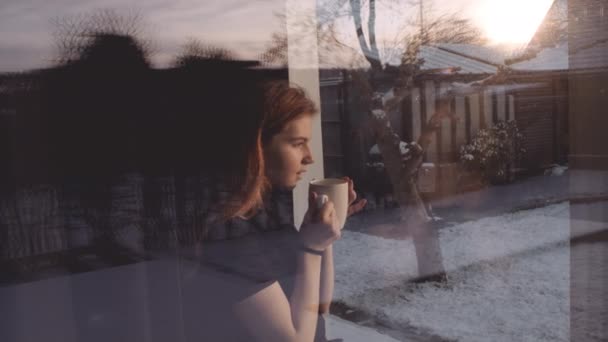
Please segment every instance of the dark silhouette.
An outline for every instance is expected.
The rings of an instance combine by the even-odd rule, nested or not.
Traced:
[[[189,41],[171,68],[157,69],[150,64],[148,43],[138,38],[137,23],[129,23],[128,18],[114,17],[112,12],[104,11],[87,20],[63,21],[58,39],[60,55],[55,67],[13,75],[4,75],[0,80],[5,87],[0,98],[19,112],[6,127],[0,150],[8,166],[2,169],[1,190],[0,243],[2,260],[23,276],[36,268],[35,257],[56,253],[53,263],[65,263],[73,273],[98,267],[136,262],[150,253],[195,243],[204,238],[203,219],[208,213],[203,212],[204,182],[209,182],[209,177],[225,177],[235,180],[232,190],[245,191],[251,179],[238,173],[226,175],[226,170],[248,170],[247,160],[224,151],[246,152],[256,143],[249,127],[259,125],[262,101],[260,81],[287,78],[286,70],[256,70],[257,61],[233,61],[230,52],[197,41]],[[83,261],[92,256],[98,259],[93,263]]]

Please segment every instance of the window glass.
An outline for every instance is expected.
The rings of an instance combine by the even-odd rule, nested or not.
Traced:
[[[605,221],[590,213],[606,210],[606,148],[594,121],[606,125],[601,109],[592,107],[605,105],[607,59],[605,1],[380,1],[366,1],[320,2],[318,10],[319,63],[326,176],[336,174],[335,147],[342,146],[344,174],[354,179],[359,195],[368,202],[364,211],[349,219],[341,240],[335,243],[337,287],[334,300],[343,304],[342,318],[366,314],[397,335],[405,332],[431,340],[435,338],[464,341],[522,340],[600,340],[606,329],[592,327],[592,314],[607,311],[585,303],[590,297],[605,298],[606,292],[590,289],[605,283],[605,269],[593,265],[606,250]],[[335,81],[341,97],[339,104],[324,84]],[[339,133],[333,123],[336,111],[341,111]],[[330,72],[342,71],[342,79],[336,80]],[[338,145],[338,133],[344,143]]]
[[[608,0],[386,0],[134,1],[98,0],[72,1],[4,0],[0,5],[0,341],[290,341],[608,341],[608,292],[608,145],[604,131],[608,126]]]

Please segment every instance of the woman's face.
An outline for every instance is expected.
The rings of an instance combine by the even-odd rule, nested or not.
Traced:
[[[306,172],[306,167],[313,162],[312,156],[309,145],[311,139],[312,127],[312,115],[304,114],[289,122],[281,132],[272,137],[270,142],[264,148],[264,157],[266,169],[266,175],[273,187],[285,189],[293,189],[296,185],[297,181],[301,179],[303,173]]]

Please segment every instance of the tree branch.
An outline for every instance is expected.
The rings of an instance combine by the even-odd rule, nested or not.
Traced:
[[[369,10],[368,29],[371,53],[373,58],[379,62],[380,60],[376,39],[376,34],[375,27],[376,21],[375,0],[369,0]]]
[[[382,69],[380,61],[375,57],[367,44],[363,30],[362,26],[361,11],[361,5],[360,0],[350,0],[353,18],[355,25],[356,32],[360,47],[366,59],[370,64],[373,70],[380,70]]]

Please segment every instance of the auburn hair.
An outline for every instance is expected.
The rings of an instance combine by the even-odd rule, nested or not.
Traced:
[[[253,119],[245,123],[251,126],[241,132],[241,138],[237,140],[243,144],[234,159],[235,163],[229,169],[235,172],[226,174],[231,195],[228,201],[224,203],[223,218],[228,219],[236,217],[247,218],[253,216],[262,205],[264,194],[271,188],[265,176],[264,153],[264,148],[276,134],[280,133],[289,122],[303,115],[312,115],[318,112],[317,106],[306,94],[303,89],[286,81],[262,81],[255,93],[259,95],[258,99],[249,98],[248,102],[254,109],[248,116]],[[250,129],[255,126],[255,131]]]
[[[270,81],[263,84],[264,102],[263,106],[264,110],[264,118],[262,122],[262,144],[265,145],[271,141],[272,137],[281,132],[289,122],[303,115],[312,115],[318,112],[317,106],[307,95],[303,89],[286,81]]]

